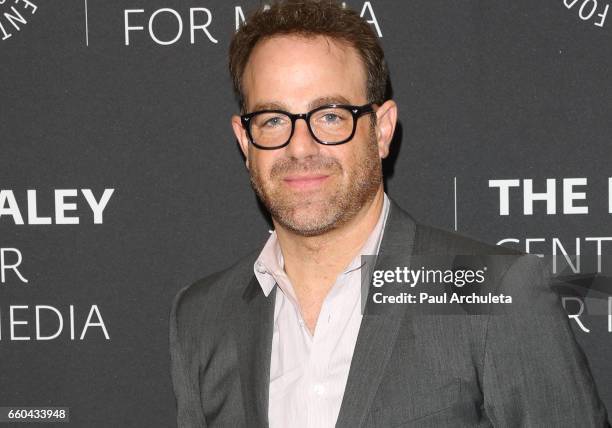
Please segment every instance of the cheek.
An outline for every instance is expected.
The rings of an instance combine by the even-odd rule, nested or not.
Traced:
[[[370,144],[374,144],[376,140],[376,128],[373,122],[371,115],[369,116],[363,116],[360,120],[358,125],[358,129],[361,135],[363,135],[365,140],[366,138]]]
[[[369,122],[364,120],[365,123],[360,123],[360,127],[358,135],[351,143],[352,143],[350,155],[350,160],[354,168],[363,165],[365,161],[371,157],[376,153],[377,157],[378,150],[375,139],[373,137]]]
[[[358,145],[364,143],[355,139],[344,145],[341,148],[338,152],[331,155],[338,161],[342,168],[342,175],[347,178],[350,177],[357,166],[362,156],[361,152],[362,150]]]
[[[260,177],[266,179],[269,177],[270,170],[274,162],[274,157],[269,154],[270,153],[259,151],[255,151],[258,149],[252,149],[249,154],[249,159],[250,169],[256,173]]]

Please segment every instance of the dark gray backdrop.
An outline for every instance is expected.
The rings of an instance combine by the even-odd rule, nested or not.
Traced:
[[[175,414],[168,368],[167,323],[171,300],[179,288],[223,267],[265,241],[270,227],[260,212],[229,125],[229,116],[236,111],[226,70],[226,54],[239,6],[246,11],[257,1],[230,2],[218,0],[29,0],[37,9],[20,0],[5,0],[0,6],[0,108],[0,190],[12,193],[26,224],[16,226],[7,192],[0,213],[0,248],[19,250],[23,259],[18,271],[29,281],[26,285],[10,270],[0,288],[0,406],[69,406],[73,426],[173,426]],[[559,238],[569,253],[576,253],[576,237],[584,254],[595,245],[585,237],[612,237],[608,200],[612,128],[611,116],[612,14],[607,16],[607,1],[581,0],[352,1],[346,2],[378,26],[388,58],[401,122],[392,161],[386,163],[388,193],[419,220],[495,243],[509,237],[520,241],[512,246],[525,250],[525,239],[545,239],[532,246],[540,253],[551,253],[552,238]],[[38,216],[54,216],[55,189],[91,189],[98,199],[106,188],[116,189],[104,211],[103,224],[96,224],[81,191],[65,202],[76,203],[80,224],[27,225],[27,190],[37,190]],[[607,315],[584,317],[589,334],[573,324],[589,358],[602,397],[612,410],[612,341]],[[533,215],[523,215],[522,187],[511,190],[509,216],[499,216],[499,194],[487,184],[492,179],[532,179],[536,192],[544,191],[547,177],[557,179],[557,214],[548,216],[544,202],[535,202]],[[36,340],[36,305],[52,306],[62,313],[65,328],[56,340]],[[563,214],[563,178],[587,178],[588,185],[573,189],[587,193],[586,200],[575,200],[575,206],[588,205],[589,214]],[[97,306],[111,340],[106,340],[100,327],[90,326],[83,340],[78,340],[92,305]],[[43,336],[57,330],[57,315],[42,309],[39,320]],[[176,37],[178,18],[165,7],[180,15],[184,30],[177,42],[163,46],[151,38],[148,27],[151,15],[153,35],[164,42]],[[211,19],[206,32],[197,28],[190,43],[190,7],[197,25]],[[14,311],[16,336],[30,336],[32,340],[11,340],[10,309]],[[129,46],[125,37],[125,10],[144,10],[128,13],[128,24],[145,29],[129,31]],[[76,340],[69,338],[70,304],[74,310]],[[26,25],[4,15],[14,13],[19,11]],[[4,262],[15,261],[16,252],[6,250]],[[602,241],[603,253],[611,253],[612,242]]]

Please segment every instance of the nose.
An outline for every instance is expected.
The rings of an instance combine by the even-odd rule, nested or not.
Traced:
[[[310,156],[317,155],[321,147],[316,141],[310,132],[306,120],[302,119],[297,119],[295,123],[295,128],[289,144],[285,148],[289,156],[296,158],[304,158]]]

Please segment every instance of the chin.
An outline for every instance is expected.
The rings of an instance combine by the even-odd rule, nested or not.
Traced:
[[[277,216],[277,221],[286,228],[297,234],[304,236],[315,236],[323,234],[338,227],[342,221],[340,213],[330,213],[329,208],[323,204],[319,209],[314,209],[311,204],[309,207],[302,210],[295,210],[291,213],[278,213],[282,215]]]
[[[307,237],[318,236],[326,233],[338,226],[337,225],[317,222],[316,224],[310,223],[299,223],[290,222],[282,224],[285,228],[298,235]]]

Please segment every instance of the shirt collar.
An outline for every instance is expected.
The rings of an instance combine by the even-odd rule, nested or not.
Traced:
[[[275,230],[273,231],[268,239],[254,265],[254,273],[266,297],[270,294],[277,282],[288,281],[284,268],[284,261]],[[388,197],[385,192],[384,197],[383,206],[377,223],[359,252],[342,274],[347,274],[362,267],[361,255],[377,255],[379,251],[384,232],[384,228],[388,217],[390,204]]]

